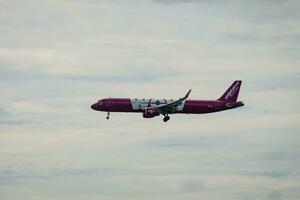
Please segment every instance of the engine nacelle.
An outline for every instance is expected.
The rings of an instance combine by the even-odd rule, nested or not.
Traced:
[[[146,108],[144,114],[143,112],[143,117],[146,118],[152,118],[159,115],[158,111],[154,108],[150,107],[148,108]]]

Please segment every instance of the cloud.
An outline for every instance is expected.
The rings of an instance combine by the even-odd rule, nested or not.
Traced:
[[[8,112],[16,114],[20,114],[29,113],[33,114],[37,113],[46,113],[48,114],[60,112],[54,108],[47,105],[36,102],[22,101],[24,102],[12,102],[8,109]]]
[[[298,1],[250,1],[238,2],[162,0],[146,1],[43,1],[28,0],[2,2],[0,8],[0,83],[1,87],[0,120],[0,199],[19,200],[38,198],[43,199],[150,199],[223,199],[299,199],[299,128],[299,34],[299,22]],[[111,120],[104,119],[106,114],[89,109],[91,104],[103,97],[136,97],[179,98],[190,88],[194,89],[190,98],[201,99],[214,99],[220,96],[234,79],[243,79],[243,85],[238,99],[245,101],[245,108],[205,115],[173,115],[166,125],[160,117],[148,120],[141,118],[141,114],[111,113]]]
[[[153,2],[168,4],[172,4],[183,3],[201,3],[206,2],[210,2],[212,1],[200,0],[153,0]]]
[[[287,172],[266,172],[259,174],[262,176],[266,176],[276,178],[284,177],[289,175],[289,173]]]
[[[279,191],[275,191],[277,190],[273,191],[269,194],[268,199],[273,200],[278,200],[282,199],[282,195],[283,196],[281,192]]]
[[[183,190],[186,192],[198,192],[202,190],[203,188],[204,190],[203,185],[204,184],[197,182],[186,182],[183,187]]]

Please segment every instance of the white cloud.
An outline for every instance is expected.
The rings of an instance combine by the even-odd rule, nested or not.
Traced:
[[[183,1],[64,1],[2,1],[0,8],[0,81],[1,85],[0,130],[0,196],[4,199],[120,199],[221,199],[299,199],[299,180],[298,125],[300,109],[299,104],[299,22],[298,1],[253,1],[249,2]],[[112,113],[111,119],[107,121],[104,113],[92,111],[89,106],[101,97],[149,97],[174,98],[182,96],[189,87],[193,89],[191,98],[217,99],[234,79],[244,79],[240,97],[245,103],[244,108],[207,115],[174,115],[169,123],[163,124],[161,118],[146,120],[139,114]]]

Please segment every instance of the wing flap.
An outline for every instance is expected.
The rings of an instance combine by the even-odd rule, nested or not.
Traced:
[[[163,114],[167,114],[175,112],[177,106],[181,105],[183,101],[185,101],[189,96],[191,92],[191,88],[186,94],[185,96],[175,101],[171,102],[167,104],[162,105],[155,108],[159,111],[159,112]]]

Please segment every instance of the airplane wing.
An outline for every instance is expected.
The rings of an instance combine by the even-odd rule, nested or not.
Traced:
[[[188,98],[191,92],[191,89],[190,89],[185,96],[175,101],[171,102],[167,104],[162,105],[155,108],[160,112],[160,113],[165,114],[173,113],[175,111],[176,107],[182,104],[182,102]]]

